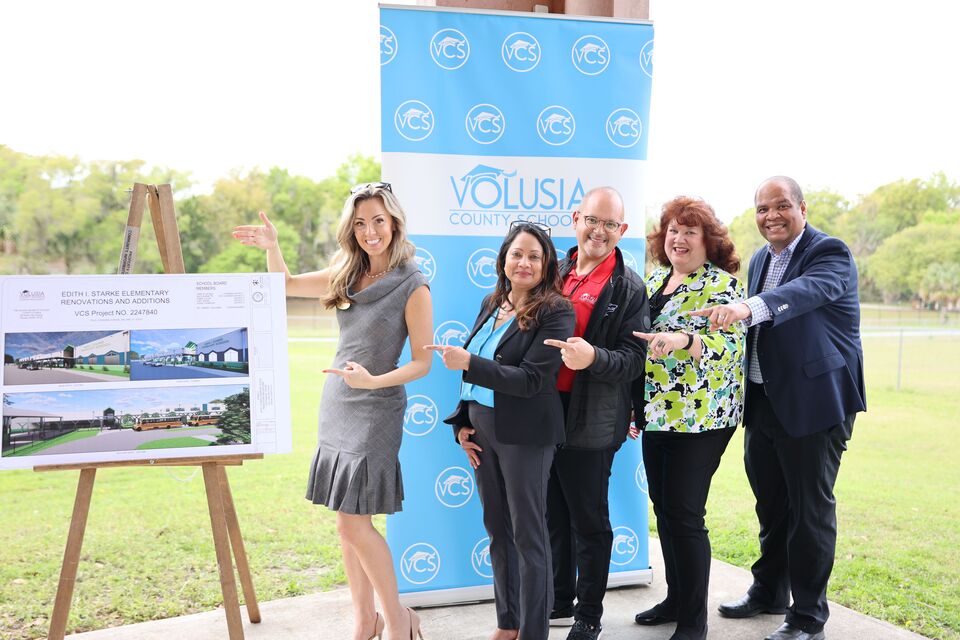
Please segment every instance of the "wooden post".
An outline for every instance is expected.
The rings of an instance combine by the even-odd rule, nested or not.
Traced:
[[[79,561],[96,472],[96,468],[83,468],[80,474],[73,512],[49,631],[47,640],[63,640],[65,634],[75,583]]]
[[[240,640],[244,637],[237,592],[230,552],[230,542],[224,513],[223,500],[216,463],[209,462],[202,465],[203,474],[218,566],[229,636],[230,640]]]
[[[227,527],[235,561],[241,584],[248,616],[252,623],[259,623],[261,619],[259,608],[251,576],[247,555],[243,541],[228,479],[225,466],[217,464],[216,468],[221,491],[221,495]]]

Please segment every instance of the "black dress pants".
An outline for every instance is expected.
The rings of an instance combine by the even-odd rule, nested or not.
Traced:
[[[545,513],[548,476],[555,450],[555,445],[516,445],[501,443],[495,436],[493,409],[470,401],[468,409],[470,422],[477,432],[470,438],[482,448],[479,467],[474,472],[483,509],[483,522],[490,539],[490,553],[494,576],[494,593],[498,627],[502,629],[518,629],[521,639],[547,640],[549,630],[548,621],[553,599],[550,545]]]
[[[553,562],[554,611],[573,611],[576,618],[592,625],[599,623],[603,612],[603,599],[606,591],[613,538],[609,515],[608,490],[615,449],[590,450],[561,448],[555,455],[548,485],[547,515]],[[573,610],[574,597],[578,603]]]
[[[642,443],[649,493],[657,520],[657,527],[664,563],[667,586],[667,597],[660,607],[665,615],[677,617],[677,630],[686,629],[692,635],[705,637],[707,628],[707,597],[711,558],[711,549],[705,521],[705,507],[712,478],[736,428],[724,428],[695,433],[644,431]]]
[[[745,467],[756,501],[756,510],[760,526],[760,557],[752,566],[753,584],[748,592],[750,596],[771,606],[786,606],[792,593],[793,599],[785,621],[809,633],[821,631],[829,615],[826,590],[834,561],[837,531],[836,506],[833,490],[838,473],[842,454],[852,433],[855,414],[851,414],[844,422],[803,437],[790,437],[776,417],[761,384],[749,383],[745,420]]]

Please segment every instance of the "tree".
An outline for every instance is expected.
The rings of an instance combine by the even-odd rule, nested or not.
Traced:
[[[919,294],[924,304],[933,304],[944,312],[944,319],[946,319],[946,312],[952,308],[957,308],[960,303],[960,262],[939,262],[928,265],[920,284]]]
[[[929,265],[938,264],[960,263],[960,225],[944,225],[924,223],[896,233],[884,241],[873,255],[866,258],[863,272],[865,277],[876,285],[887,303],[921,297]]]
[[[249,387],[246,387],[240,392],[224,399],[225,411],[221,417],[218,425],[221,431],[217,439],[217,444],[249,444],[251,440]]]

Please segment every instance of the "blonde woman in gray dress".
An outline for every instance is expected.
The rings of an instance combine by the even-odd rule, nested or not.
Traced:
[[[337,235],[339,249],[326,270],[291,276],[279,248],[276,229],[264,213],[259,213],[262,225],[236,226],[232,235],[243,244],[266,250],[269,271],[286,273],[286,295],[321,299],[327,308],[335,308],[340,332],[334,367],[328,369],[320,407],[319,442],[310,470],[306,499],[336,511],[343,560],[355,613],[353,640],[410,640],[421,635],[419,615],[401,605],[389,545],[372,524],[372,515],[400,511],[404,491],[398,457],[406,399],[403,385],[429,373],[431,353],[423,349],[432,339],[432,306],[427,281],[413,259],[415,248],[407,239],[405,215],[387,182],[354,186],[345,204]],[[409,336],[411,361],[398,367],[399,354]],[[383,617],[375,608],[374,593],[383,607]]]

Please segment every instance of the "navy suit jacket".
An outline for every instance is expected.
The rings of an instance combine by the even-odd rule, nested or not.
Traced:
[[[790,436],[798,437],[824,430],[842,422],[849,415],[866,410],[863,370],[863,355],[859,332],[860,318],[857,269],[849,249],[843,242],[816,229],[808,223],[793,254],[779,286],[767,292],[760,292],[770,259],[766,244],[754,254],[749,267],[749,296],[758,295],[772,312],[772,319],[751,328],[747,343],[747,367],[753,354],[753,333],[759,330],[757,349],[765,390],[777,417]],[[747,416],[743,424],[749,426]]]

